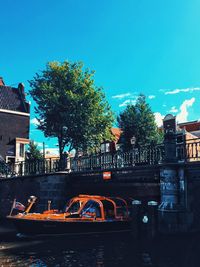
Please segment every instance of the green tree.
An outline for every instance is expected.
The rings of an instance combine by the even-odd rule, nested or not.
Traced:
[[[101,88],[95,86],[94,77],[94,71],[91,71],[83,69],[83,63],[79,62],[73,63],[66,61],[62,63],[56,62],[51,62],[47,64],[46,69],[39,74],[36,74],[33,80],[29,81],[31,87],[30,94],[38,105],[35,109],[38,116],[39,123],[38,128],[42,130],[47,137],[56,137],[58,141],[60,157],[61,161],[65,147],[69,152],[73,149],[85,151],[93,148],[97,146],[105,139],[111,139],[112,137],[110,131],[113,120],[113,114],[107,102]]]
[[[162,139],[162,135],[155,123],[155,118],[153,113],[149,105],[146,101],[145,95],[140,94],[136,101],[135,105],[132,104],[128,105],[124,111],[120,113],[117,119],[118,125],[122,130],[122,141],[124,150],[129,150],[131,147],[131,141],[130,141],[133,136],[136,138],[136,142],[135,146],[142,145],[146,145],[159,143]]]
[[[30,141],[29,146],[26,152],[26,160],[29,161],[41,160],[43,157],[43,156],[37,146],[38,145],[33,142],[35,141]]]

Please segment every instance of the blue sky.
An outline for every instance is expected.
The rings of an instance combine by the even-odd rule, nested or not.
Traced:
[[[127,103],[134,102],[139,93],[145,94],[159,124],[163,116],[169,113],[175,114],[180,122],[200,119],[200,18],[199,14],[200,6],[200,0],[124,0],[61,0],[57,1],[53,0],[9,0],[1,1],[0,32],[0,76],[3,76],[6,85],[16,85],[20,82],[25,83],[27,93],[29,89],[28,80],[32,79],[35,73],[45,68],[46,62],[57,60],[83,61],[87,67],[96,71],[95,79],[97,86],[103,86],[107,99],[116,115],[124,109]],[[35,124],[31,123],[30,138],[40,143],[44,140],[42,133],[35,129]],[[55,147],[56,140],[45,139],[46,146],[50,148]],[[35,116],[33,108],[33,100],[31,114],[31,122],[35,121]]]

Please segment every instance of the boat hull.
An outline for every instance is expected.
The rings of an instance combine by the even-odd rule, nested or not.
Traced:
[[[54,234],[52,235],[59,234],[81,234],[100,233],[115,232],[130,231],[131,226],[130,221],[96,221],[88,222],[90,221],[84,222],[78,221],[72,222],[64,221],[32,220],[13,218],[9,218],[14,224],[18,232],[22,234],[33,235],[49,235]]]

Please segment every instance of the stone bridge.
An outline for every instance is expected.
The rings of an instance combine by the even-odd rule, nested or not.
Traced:
[[[20,202],[25,203],[30,195],[34,195],[38,197],[39,201],[37,206],[37,210],[40,211],[47,208],[48,199],[52,201],[52,208],[63,208],[66,202],[66,200],[73,196],[80,194],[91,194],[111,196],[120,196],[133,199],[140,199],[145,201],[150,200],[160,200],[159,166],[138,166],[138,167],[122,169],[107,170],[111,175],[110,179],[104,179],[104,175],[105,171],[98,171],[76,172],[72,173],[62,172],[24,176],[18,176],[10,178],[6,178],[0,179],[0,216],[4,217],[9,213],[12,203],[15,198]]]
[[[159,202],[158,209],[158,215],[159,229],[161,232],[172,233],[194,231],[200,231],[200,139],[188,140],[179,143],[177,137],[174,119],[171,128],[170,124],[171,118],[169,115],[169,120],[165,120],[164,131],[164,144],[155,146],[139,147],[127,152],[117,152],[113,154],[108,153],[78,158],[74,158],[70,165],[70,171],[58,171],[61,165],[51,161],[46,162],[44,161],[33,163],[22,162],[17,165],[18,174],[7,168],[0,168],[0,173],[3,169],[4,174],[0,180],[0,217],[5,217],[9,212],[14,198],[23,203],[25,203],[30,195],[36,195],[39,199],[37,211],[47,208],[48,199],[52,201],[52,208],[63,208],[67,199],[78,194],[97,194],[109,196],[120,196],[137,200],[141,200],[144,207],[148,201],[155,200]]]

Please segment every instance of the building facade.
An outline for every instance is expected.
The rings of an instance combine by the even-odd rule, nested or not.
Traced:
[[[29,135],[30,113],[30,104],[26,100],[24,90],[24,85],[20,82],[17,88],[15,88],[10,86],[6,86],[2,78],[0,78],[0,157],[4,160],[9,163],[14,163],[19,161],[23,161],[25,158],[25,145],[29,143]]]
[[[101,150],[100,148],[101,153],[111,152],[115,152],[119,150],[120,150],[121,146],[119,140],[121,136],[122,132],[120,128],[111,128],[111,132],[113,136],[113,141],[109,141],[105,140],[101,145]]]
[[[179,157],[183,158],[183,154],[185,154],[185,157],[190,161],[194,161],[199,159],[200,157],[200,121],[192,121],[181,123],[176,123],[176,117],[172,115],[170,115],[174,124],[174,130],[176,134],[175,143],[176,141],[176,157],[179,158]],[[118,128],[112,128],[111,131],[114,137],[114,141],[106,141],[101,144],[101,153],[120,151],[122,148],[122,141],[121,137],[122,133],[122,130]],[[159,130],[163,131],[163,127]],[[131,139],[130,142],[131,144]]]

